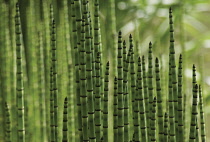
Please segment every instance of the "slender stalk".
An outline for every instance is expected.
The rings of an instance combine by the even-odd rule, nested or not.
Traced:
[[[124,104],[123,87],[123,67],[122,50],[122,37],[121,32],[119,32],[118,41],[118,56],[117,54],[118,62],[117,66],[118,70],[118,85],[117,89],[118,87],[117,93],[118,91],[118,141],[120,142],[124,141]]]
[[[131,63],[130,61],[131,65],[131,94],[134,94],[134,102],[131,103],[134,103],[134,109],[133,107],[134,114],[133,112],[134,124],[134,141],[136,142],[140,142],[140,124],[139,121],[140,123],[139,119],[140,121],[139,105],[140,98],[138,97],[140,97],[138,93],[138,88],[137,84],[139,83],[138,80],[139,79],[136,79],[134,67],[134,58],[133,60],[134,56],[132,52],[131,59]]]
[[[174,42],[174,38],[173,31],[174,33],[173,24],[172,10],[170,7],[169,12],[169,21],[170,29],[169,27],[170,31],[170,48],[169,50],[170,54],[169,58],[170,66],[172,74],[172,80],[173,94],[173,98],[174,104],[173,102],[174,107],[175,123],[175,131],[171,133],[174,133],[172,134],[176,135],[178,128],[178,122],[177,107],[178,103],[177,90],[177,83],[176,68],[175,57]],[[175,140],[176,142],[176,139]]]
[[[169,76],[168,91],[168,96],[169,94],[168,100],[169,120],[169,128],[168,132],[170,141],[175,142],[176,138],[175,137],[175,129],[174,114],[174,109],[173,102],[174,104],[173,98],[173,94],[172,79],[172,70],[173,69],[169,68]],[[170,68],[170,64],[169,62],[169,66]]]
[[[147,121],[146,125],[147,129],[147,134],[149,138],[149,133],[150,129],[149,122],[150,121],[149,118],[149,102],[148,93],[147,78],[146,71],[145,62],[145,58],[146,57],[142,56],[142,68],[143,82],[143,88],[144,98],[145,102],[144,100],[145,105],[144,103],[145,107],[145,116]]]
[[[200,108],[200,121],[201,135],[201,140],[202,142],[206,142],[206,135],[205,124],[205,120],[203,106],[203,98],[202,89],[200,85],[199,86],[199,96],[200,100],[199,104]]]
[[[192,105],[192,109],[191,122],[190,129],[189,142],[195,142],[196,140],[196,120],[198,113],[198,109],[197,111],[198,105],[198,95],[197,93],[198,89],[198,85],[196,84],[193,88],[193,94]]]
[[[83,0],[83,8],[84,6],[83,12],[85,23],[85,44],[86,60],[86,64],[87,82],[87,88],[86,92],[88,99],[88,118],[89,134],[89,138],[91,142],[94,141],[96,141],[95,130],[94,112],[95,112],[94,104],[93,89],[93,80],[92,76],[93,72],[92,64],[93,58],[92,58],[93,56],[91,38],[91,32],[93,31],[90,31],[90,18],[88,14],[89,14],[89,1]]]
[[[148,65],[148,88],[149,104],[149,119],[148,119],[150,122],[149,121],[150,129],[152,129],[152,125],[151,120],[152,122],[151,118],[152,120],[151,116],[152,118],[152,114],[153,98],[153,72],[152,67],[153,69],[152,58],[153,60],[152,55],[152,44],[150,41],[149,46],[148,61],[149,62]],[[151,132],[153,131],[149,131],[149,133],[148,133],[151,140],[152,134]]]
[[[96,80],[95,84],[96,82],[95,87],[95,123],[96,137],[96,141],[100,141],[101,137],[101,129],[102,131],[101,124],[102,122],[101,121],[102,117],[101,112],[102,114],[101,107],[101,82],[100,77],[101,73],[100,58],[100,54],[98,51],[98,55],[96,59],[95,70],[96,68]]]
[[[72,45],[74,49],[74,53],[75,69],[75,74],[76,90],[76,96],[77,112],[77,119],[76,119],[77,121],[79,137],[80,141],[84,140],[83,139],[82,130],[82,117],[81,110],[80,89],[80,81],[79,66],[80,62],[79,53],[77,45],[77,41],[78,39],[77,35],[76,18],[75,14],[76,12],[75,4],[73,0],[72,0],[71,7],[72,9],[71,10],[72,16],[71,14],[72,18],[72,28],[73,36]]]
[[[114,101],[113,106],[114,110],[113,115],[113,120],[114,120],[113,124],[114,134],[114,141],[117,142],[118,140],[118,101],[117,86],[117,79],[115,76],[114,81],[114,99],[113,103]]]
[[[50,134],[50,140],[51,142],[55,142],[55,128],[54,113],[54,99],[53,90],[54,92],[53,87],[53,73],[52,68],[51,66],[50,73],[50,129],[51,133]]]
[[[156,59],[155,63],[156,61],[155,67],[157,68],[155,69],[156,75],[156,84],[157,100],[157,108],[158,124],[159,136],[158,136],[160,141],[164,141],[164,137],[163,126],[163,114],[162,99],[161,85],[160,78],[160,74],[159,65],[159,61],[157,57]]]
[[[104,93],[104,102],[103,117],[103,141],[107,141],[108,142],[108,96],[109,86],[108,88],[109,82],[109,62],[107,62],[106,67],[105,78],[104,82],[105,80]]]
[[[184,134],[183,136],[184,130],[183,115],[183,100],[182,85],[182,56],[180,53],[179,61],[178,76],[178,106],[179,106],[177,110],[178,112],[178,129],[177,140],[178,142],[182,142],[184,138]]]
[[[156,106],[157,100],[156,102],[156,97],[154,97],[153,104],[152,112],[151,119],[151,141],[156,141],[157,140],[156,137]]]
[[[82,131],[83,141],[89,141],[88,132],[88,105],[87,103],[88,101],[87,96],[88,98],[87,94],[86,89],[87,91],[86,85],[87,87],[86,82],[87,84],[86,69],[87,64],[86,62],[86,58],[85,47],[86,49],[85,42],[85,21],[83,18],[82,24],[82,28],[81,32],[82,32],[81,36],[81,40],[80,57],[80,88],[81,88],[80,91],[81,110],[82,122]]]
[[[56,38],[56,37],[55,20],[52,20],[51,37],[51,47],[52,53],[51,51],[52,55],[51,57],[52,59],[52,64],[53,80],[53,87],[54,103],[54,114],[55,130],[55,141],[58,141],[58,96],[57,79],[57,59]]]
[[[168,132],[168,115],[165,111],[164,122],[164,142],[168,142],[168,137],[169,139]]]
[[[196,140],[194,141],[199,142],[199,133],[198,120],[196,116]]]
[[[5,101],[5,119],[6,117],[5,122],[6,126],[5,124],[6,128],[5,126],[6,130],[6,131],[5,135],[6,133],[5,138],[6,142],[11,142],[11,122],[10,109],[7,103]]]
[[[64,105],[63,116],[63,135],[62,142],[68,142],[68,103],[67,96],[64,101]]]
[[[130,136],[129,121],[130,118],[129,111],[130,110],[129,107],[130,104],[129,103],[128,85],[128,71],[130,60],[131,53],[129,52],[126,58],[126,43],[124,40],[123,45],[123,78],[124,76],[123,80],[123,84],[124,96],[124,105],[125,103],[124,110],[125,108],[124,113],[124,128],[125,126],[124,130],[125,134],[124,132],[124,141],[128,141],[130,140]]]
[[[138,86],[137,84],[138,88],[138,93],[137,91],[139,104],[140,119],[141,137],[142,141],[147,142],[148,140],[147,129],[146,125],[147,121],[145,111],[145,106],[144,97],[143,90],[142,71],[141,63],[141,59],[139,56],[138,63],[138,74],[137,72]]]
[[[20,19],[19,6],[18,2],[16,5],[15,28],[16,36],[16,54],[17,58],[16,62],[17,68],[16,89],[17,100],[18,118],[17,117],[18,121],[17,125],[18,129],[18,142],[25,142],[25,131],[24,114],[24,94],[23,77],[22,60],[23,57],[22,56],[23,48],[22,35]]]

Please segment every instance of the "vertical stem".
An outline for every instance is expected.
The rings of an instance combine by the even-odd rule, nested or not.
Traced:
[[[165,111],[164,122],[164,142],[168,142],[168,137],[169,139],[168,132],[168,115]]]
[[[64,101],[64,105],[63,116],[63,135],[62,142],[68,142],[68,103],[67,96]]]
[[[140,120],[141,133],[141,137],[142,141],[147,142],[148,140],[147,128],[146,125],[147,121],[145,111],[145,102],[143,90],[143,86],[142,83],[143,85],[142,76],[142,70],[141,63],[141,59],[139,56],[138,63],[138,73],[137,75],[138,83],[137,87],[138,85],[138,91],[137,93],[139,97],[138,98],[139,104]]]
[[[178,142],[182,142],[184,139],[184,134],[183,136],[184,130],[183,115],[183,100],[182,85],[182,56],[180,53],[179,61],[178,76],[178,106],[179,106],[177,110],[178,112],[178,129],[177,140]]]
[[[118,142],[118,101],[117,86],[117,79],[115,76],[114,81],[114,98],[113,109],[114,107],[113,117],[114,123],[113,121],[114,136],[114,141],[117,142]]]
[[[156,137],[156,97],[154,97],[153,104],[152,112],[151,117],[151,141],[156,141],[157,140]]]
[[[193,94],[192,105],[192,109],[191,122],[190,129],[189,142],[195,142],[196,140],[196,120],[198,112],[197,108],[198,106],[198,95],[197,93],[198,89],[198,85],[196,84],[193,88]]]
[[[16,8],[15,25],[16,26],[15,30],[16,34],[16,54],[17,58],[16,62],[17,68],[17,77],[16,88],[17,92],[16,93],[17,97],[18,121],[17,126],[18,124],[18,142],[25,142],[25,131],[24,114],[24,94],[23,77],[22,60],[23,44],[22,39],[22,35],[20,19],[19,6],[18,2],[16,5]]]
[[[172,74],[172,80],[173,94],[173,98],[174,104],[173,102],[174,108],[175,124],[175,129],[174,133],[172,130],[171,134],[175,136],[178,129],[178,124],[177,109],[177,105],[178,103],[177,98],[178,100],[177,93],[177,81],[176,70],[175,57],[174,42],[174,38],[173,31],[174,33],[173,24],[172,10],[170,7],[169,14],[169,21],[170,29],[169,27],[170,31],[170,54],[169,59],[170,57],[169,63],[170,61],[170,66]],[[177,136],[173,137],[176,138],[176,137]],[[176,141],[176,139],[173,140]]]
[[[108,142],[108,95],[109,87],[108,89],[109,79],[109,61],[106,65],[105,79],[104,82],[105,80],[104,93],[104,102],[103,117],[103,141],[107,141]]]
[[[10,109],[7,103],[5,101],[5,122],[6,126],[5,124],[6,128],[5,126],[6,130],[6,132],[5,135],[6,133],[5,138],[6,142],[11,142],[11,120]]]
[[[118,43],[118,57],[117,55],[118,61],[117,67],[118,69],[118,142],[123,142],[124,140],[124,104],[123,87],[123,67],[122,50],[122,37],[121,32],[119,32]]]
[[[88,105],[87,94],[86,89],[87,91],[86,85],[87,81],[86,72],[86,67],[87,63],[86,62],[85,43],[85,22],[83,18],[82,24],[82,28],[81,32],[82,32],[81,36],[81,40],[80,57],[80,86],[77,86],[81,88],[80,91],[81,110],[82,122],[82,131],[83,141],[89,141],[88,132]]]
[[[149,117],[148,121],[149,119],[150,130],[152,130],[152,125],[151,120],[152,122],[151,118],[152,120],[151,116],[152,118],[152,114],[153,98],[153,72],[152,67],[153,69],[152,58],[153,60],[152,55],[152,44],[150,41],[149,46],[148,61],[149,62],[148,65],[148,88],[149,104]],[[153,131],[151,131],[148,133],[149,135],[150,140],[152,138],[152,134],[151,132]]]
[[[163,114],[162,99],[161,85],[160,78],[160,74],[159,65],[159,61],[157,57],[156,59],[156,65],[155,63],[156,70],[155,68],[156,76],[156,84],[157,100],[157,105],[158,109],[157,110],[158,120],[159,136],[158,136],[160,141],[164,141],[164,137],[163,126]]]
[[[203,98],[202,89],[200,85],[199,86],[199,93],[200,103],[199,101],[200,109],[200,120],[201,134],[201,140],[202,142],[206,142],[206,135],[205,124],[205,120],[203,106]]]

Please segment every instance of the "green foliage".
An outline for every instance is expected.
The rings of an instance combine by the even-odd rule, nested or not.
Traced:
[[[152,3],[148,1],[133,0],[117,1],[112,0],[104,1],[95,0],[91,1],[82,0],[60,1],[52,0],[48,1],[18,2],[15,9],[15,1],[1,2],[0,7],[1,18],[0,29],[0,43],[2,47],[0,51],[1,58],[0,79],[0,127],[0,141],[15,141],[22,142],[26,141],[39,142],[80,141],[103,142],[133,141],[137,142],[158,141],[184,142],[201,140],[203,142],[207,141],[207,130],[208,122],[204,120],[208,115],[205,110],[207,93],[205,74],[209,69],[205,68],[207,54],[203,54],[203,59],[196,60],[190,56],[197,57],[198,46],[202,45],[201,41],[207,42],[209,37],[207,25],[208,21],[199,17],[201,11],[189,13],[189,9],[195,10],[196,3],[186,1],[170,3],[174,10],[172,18],[172,8],[169,9],[169,25],[167,17],[169,5],[162,1]],[[193,64],[192,75],[188,76],[184,73],[189,70],[189,65]],[[208,49],[200,48],[199,53],[203,53]],[[182,52],[178,62],[176,53]],[[126,41],[129,41],[129,49],[126,48]],[[198,35],[199,30],[205,33]],[[116,31],[120,31],[118,35],[118,41]],[[198,68],[196,72],[195,64]],[[149,50],[147,47],[149,42]]]

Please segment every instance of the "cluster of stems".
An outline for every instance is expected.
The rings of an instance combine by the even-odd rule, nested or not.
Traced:
[[[184,101],[183,74],[183,58],[181,53],[179,57],[178,66],[176,64],[176,60],[174,44],[174,33],[172,11],[171,7],[169,10],[169,28],[170,42],[167,68],[163,68],[161,56],[154,58],[153,47],[152,41],[148,46],[148,58],[144,55],[140,56],[136,51],[135,41],[130,33],[127,45],[120,30],[118,34],[118,39],[110,38],[111,41],[106,41],[110,48],[114,46],[111,60],[102,52],[109,47],[102,46],[102,36],[100,28],[102,24],[100,23],[99,0],[90,1],[88,0],[71,0],[64,2],[70,6],[64,8],[68,22],[68,30],[61,34],[60,29],[56,27],[61,24],[59,20],[59,3],[57,9],[53,8],[53,4],[49,6],[47,29],[46,33],[39,32],[38,42],[36,50],[37,56],[37,71],[38,83],[31,87],[27,80],[31,76],[27,76],[28,71],[26,66],[30,63],[25,61],[25,49],[31,47],[24,47],[24,32],[22,32],[21,16],[19,8],[19,4],[16,4],[15,27],[14,31],[16,47],[16,59],[15,70],[16,88],[15,95],[16,103],[13,114],[11,104],[5,101],[3,106],[2,126],[4,130],[4,142],[10,142],[14,139],[18,142],[30,141],[31,129],[40,131],[39,137],[33,137],[36,141],[63,142],[108,142],[112,141],[117,142],[188,142],[206,142],[205,120],[204,113],[202,88],[196,79],[196,68],[194,64],[192,69],[191,98],[191,103],[187,105]],[[65,63],[59,62],[63,55],[59,45],[61,41],[65,42],[67,60]],[[62,80],[60,78],[62,71],[61,65],[64,65],[68,71],[68,77]],[[30,105],[37,106],[37,101],[40,106],[31,112]],[[38,120],[35,119],[29,120],[34,114],[38,114]],[[116,23],[111,23],[112,29],[111,33],[115,32],[114,26]],[[60,91],[61,86],[68,86],[65,91]],[[113,7],[114,0],[108,0],[112,7]],[[187,125],[186,119],[190,119],[190,126]],[[17,120],[13,121],[13,116],[17,116]],[[110,15],[114,15],[113,8],[110,13]],[[186,117],[188,110],[191,115]],[[38,97],[33,96],[37,91]],[[50,61],[47,66],[45,60]],[[189,128],[189,134],[185,132]],[[112,22],[116,19],[112,17]],[[29,108],[30,111],[24,111]],[[64,37],[63,33],[67,33]],[[33,121],[34,124],[29,124]]]

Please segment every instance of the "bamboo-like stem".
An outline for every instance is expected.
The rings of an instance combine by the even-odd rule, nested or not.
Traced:
[[[172,79],[172,70],[173,69],[169,68],[169,76],[168,91],[168,96],[169,94],[168,100],[169,120],[169,126],[168,133],[170,141],[175,142],[176,139],[175,134],[175,129],[174,114],[174,109],[173,102],[174,104],[173,98],[173,94]],[[169,66],[170,68],[170,64],[169,62]]]
[[[117,79],[115,76],[114,81],[114,97],[113,106],[114,110],[113,115],[113,123],[114,137],[114,141],[118,142],[116,141],[118,141],[118,101],[117,86]]]
[[[174,33],[173,24],[172,10],[170,7],[169,12],[169,24],[170,28],[169,26],[170,32],[170,47],[169,51],[170,53],[169,57],[170,67],[168,68],[171,68],[172,76],[172,80],[173,94],[173,98],[174,104],[173,102],[174,107],[175,123],[175,130],[174,132],[170,132],[173,134],[171,135],[176,135],[176,133],[178,129],[178,124],[177,109],[178,105],[177,107],[178,102],[177,91],[177,81],[176,70],[175,55],[174,42],[174,38],[173,31]],[[174,139],[175,141],[177,140],[175,139]]]
[[[164,122],[164,142],[168,142],[169,135],[168,134],[168,115],[165,111]]]
[[[196,116],[196,140],[194,141],[199,142],[199,131],[198,120]]]
[[[16,36],[16,54],[17,58],[16,62],[17,68],[17,78],[16,87],[17,93],[16,91],[17,99],[17,103],[18,121],[17,125],[18,129],[18,142],[25,142],[25,131],[24,114],[24,94],[23,77],[22,60],[23,57],[22,56],[23,48],[22,35],[20,19],[19,6],[18,2],[16,5],[15,28]]]
[[[129,101],[128,86],[128,71],[130,60],[131,53],[129,51],[127,56],[126,54],[126,43],[124,40],[123,45],[123,78],[124,76],[123,80],[123,84],[124,96],[124,118],[125,116],[124,121],[124,128],[125,126],[124,130],[125,134],[124,132],[124,141],[128,141],[130,140],[130,136],[129,121],[130,117],[129,112],[130,108],[129,110]]]
[[[52,55],[51,57],[52,59],[52,64],[53,80],[53,87],[54,103],[54,114],[55,130],[55,141],[58,141],[58,96],[57,79],[57,59],[56,38],[56,37],[55,20],[52,20],[51,37],[51,47],[52,53],[51,51]]]
[[[5,129],[6,127],[5,140],[7,142],[11,142],[11,120],[10,109],[7,103],[5,101],[5,127],[6,125]]]
[[[138,81],[137,88],[138,86],[138,91],[137,93],[139,97],[138,96],[139,105],[140,119],[141,137],[142,141],[146,142],[148,141],[148,137],[146,123],[147,123],[145,111],[145,106],[144,97],[143,90],[142,71],[141,63],[141,59],[139,56],[138,61],[138,70],[137,77]]]
[[[104,102],[103,117],[103,141],[107,141],[108,142],[108,97],[109,93],[108,95],[109,87],[108,88],[109,80],[109,62],[107,62],[106,67],[105,78],[104,83],[105,81],[104,86]]]
[[[94,112],[95,112],[94,104],[93,89],[93,80],[92,75],[93,71],[92,64],[93,58],[92,60],[93,55],[92,51],[91,34],[92,31],[90,31],[90,18],[88,14],[89,12],[89,1],[83,0],[83,8],[84,6],[83,12],[85,23],[85,43],[86,61],[86,65],[87,83],[87,88],[86,92],[88,99],[88,118],[89,134],[89,138],[91,142],[94,141],[96,141],[95,130]]]
[[[124,103],[123,99],[124,101],[123,88],[123,67],[122,50],[122,37],[121,32],[119,32],[118,43],[118,56],[117,54],[118,62],[117,66],[118,70],[118,82],[117,86],[118,85],[117,89],[118,99],[118,141],[120,142],[124,141]]]
[[[163,122],[163,114],[162,99],[161,85],[160,78],[160,74],[159,65],[159,61],[157,57],[156,59],[155,63],[156,61],[155,67],[157,68],[155,69],[156,75],[156,84],[157,100],[157,108],[158,124],[159,136],[158,136],[160,141],[164,141],[164,137],[163,126],[164,125]]]
[[[152,44],[150,41],[149,45],[148,58],[148,63],[149,61],[148,66],[148,88],[149,104],[149,121],[150,129],[152,129],[152,122],[151,124],[152,119],[151,121],[152,117],[151,119],[152,114],[153,100],[153,72],[152,67],[153,69],[152,58],[153,60],[152,55]],[[149,131],[149,138],[150,140],[152,136],[152,132],[151,134],[152,131]]]
[[[146,71],[145,62],[145,58],[146,57],[142,56],[142,68],[143,82],[143,88],[144,98],[145,102],[144,100],[145,105],[144,103],[145,107],[145,116],[147,121],[146,125],[147,129],[147,134],[149,138],[149,133],[150,129],[149,122],[150,121],[149,118],[149,102],[148,93],[147,78]]]
[[[81,36],[81,40],[80,57],[80,86],[81,84],[80,93],[81,108],[82,124],[82,131],[83,141],[89,141],[88,132],[88,103],[87,105],[88,100],[87,99],[87,95],[86,90],[87,90],[86,86],[87,81],[86,72],[86,66],[87,66],[86,62],[86,58],[85,47],[86,49],[85,42],[85,20],[83,19],[82,23],[82,27],[81,32],[82,32]]]
[[[63,116],[63,130],[62,128],[63,132],[63,135],[62,142],[68,142],[68,103],[67,96],[64,101],[64,105]]]
[[[96,59],[95,70],[96,68],[96,80],[95,84],[96,82],[95,87],[95,123],[96,137],[96,141],[100,141],[101,137],[101,129],[102,131],[101,125],[102,121],[101,123],[102,116],[101,113],[102,115],[101,108],[101,82],[100,78],[101,72],[100,66],[101,68],[100,63],[100,54],[98,51],[98,55]]]
[[[192,111],[191,120],[190,131],[189,138],[189,142],[195,142],[196,140],[196,120],[198,113],[198,109],[197,111],[198,105],[198,92],[197,94],[198,90],[198,86],[196,83],[195,86],[193,88],[193,92],[192,107]]]
[[[131,53],[130,66],[130,70],[131,86],[131,93],[132,105],[133,115],[134,123],[133,121],[134,129],[134,141],[140,141],[140,133],[139,116],[139,104],[136,88],[136,81],[135,68],[134,59],[133,42],[132,36],[131,34],[129,38]]]
[[[178,129],[177,140],[178,142],[182,142],[184,138],[184,130],[183,115],[183,100],[182,85],[182,56],[180,53],[179,61],[178,76],[178,106],[179,106],[177,110],[178,112]]]
[[[153,101],[153,105],[151,119],[151,141],[157,141],[156,134],[156,106],[157,100],[156,102],[156,97],[154,97]]]
[[[79,66],[80,62],[79,57],[79,51],[77,46],[77,42],[78,38],[77,35],[76,18],[75,13],[76,13],[74,1],[72,0],[71,7],[72,9],[71,10],[72,16],[71,14],[72,18],[72,28],[73,36],[72,45],[74,49],[74,54],[75,68],[74,72],[75,72],[76,91],[76,96],[77,112],[77,117],[76,121],[77,119],[78,130],[80,141],[82,141],[83,140],[82,135],[83,137],[82,132],[82,119],[81,108],[80,91],[80,81]]]
[[[199,86],[199,99],[200,99],[199,103],[200,109],[200,121],[201,135],[201,140],[202,142],[206,142],[206,135],[205,124],[205,120],[203,106],[203,98],[202,89],[200,85]]]
[[[50,140],[51,142],[55,142],[55,128],[54,113],[54,99],[53,90],[54,92],[53,87],[53,73],[52,68],[51,66],[50,73]]]

